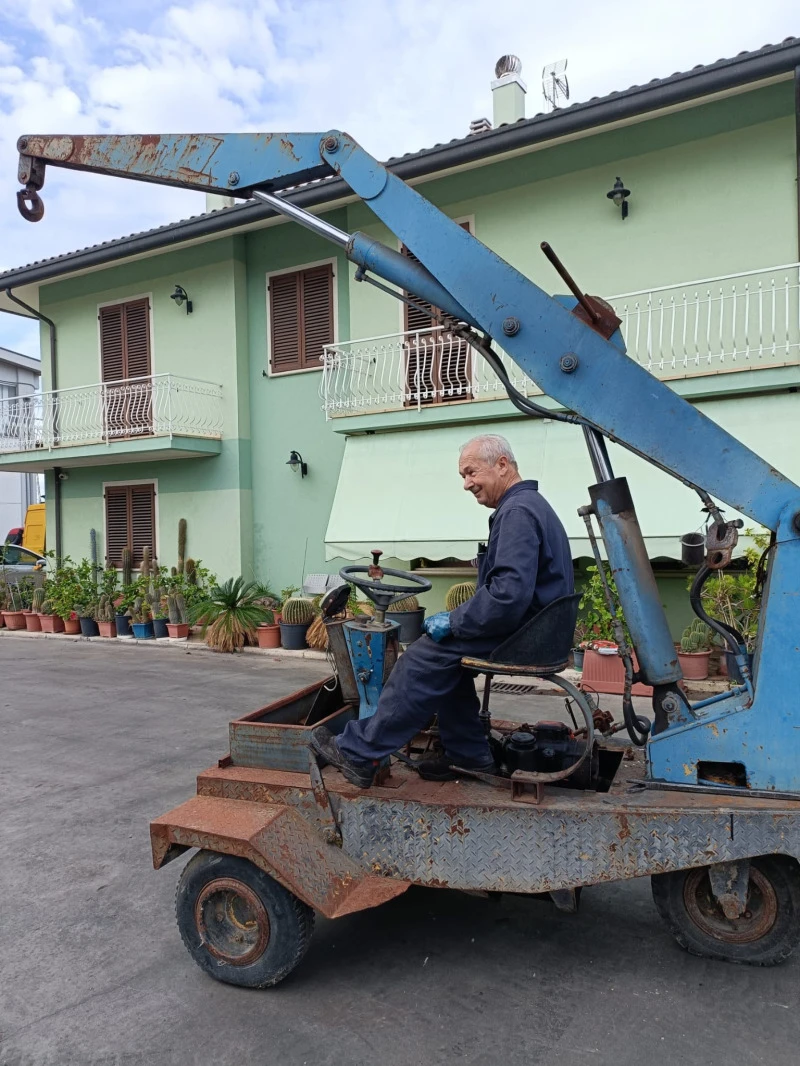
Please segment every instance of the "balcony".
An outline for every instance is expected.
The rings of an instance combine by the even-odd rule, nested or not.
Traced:
[[[74,467],[157,459],[198,457],[220,452],[222,432],[222,387],[216,384],[165,374],[150,377],[95,384],[0,400],[0,469],[34,471],[60,466]]]
[[[629,356],[662,380],[673,381],[800,364],[800,263],[768,269],[698,280],[677,285],[621,294],[608,298],[620,318]],[[483,359],[441,327],[430,331],[392,334],[328,346],[324,351],[320,395],[326,418],[420,409],[441,405],[504,398],[505,390]],[[527,396],[541,395],[540,389],[501,351],[501,358],[515,387]]]

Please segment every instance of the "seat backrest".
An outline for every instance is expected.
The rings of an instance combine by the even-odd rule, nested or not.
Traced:
[[[492,652],[490,659],[494,661],[532,667],[546,667],[562,668],[568,660],[573,641],[581,594],[577,593],[556,599],[550,603]]]

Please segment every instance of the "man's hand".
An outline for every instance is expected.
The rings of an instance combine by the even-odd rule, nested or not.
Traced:
[[[450,616],[449,612],[439,612],[424,621],[423,628],[429,637],[437,643],[451,635]]]

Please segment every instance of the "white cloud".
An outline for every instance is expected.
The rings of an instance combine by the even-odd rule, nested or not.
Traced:
[[[782,40],[796,27],[794,0],[765,0],[755,7],[747,0],[654,0],[631,11],[623,24],[591,0],[547,8],[526,0],[346,0],[185,0],[166,9],[155,0],[100,6],[93,0],[37,0],[35,24],[19,6],[7,5],[0,17],[0,252],[0,270],[203,211],[201,195],[51,168],[44,191],[46,217],[33,227],[16,214],[16,140],[22,133],[157,132],[349,129],[372,154],[385,158],[466,134],[470,119],[491,114],[490,82],[496,58],[509,50],[521,56],[528,87],[528,115],[542,109],[539,76],[544,63],[568,56],[573,102]],[[0,345],[7,339],[11,319],[0,315]]]

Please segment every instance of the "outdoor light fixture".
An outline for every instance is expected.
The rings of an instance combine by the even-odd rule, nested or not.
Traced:
[[[291,467],[293,472],[300,471],[301,477],[305,477],[308,472],[308,465],[302,458],[299,452],[295,450],[291,450],[289,459],[286,464]]]
[[[182,286],[176,284],[174,292],[171,294],[170,298],[175,301],[177,306],[182,306],[185,302],[187,314],[191,314],[193,309],[192,301],[190,300],[186,291]]]
[[[624,186],[620,177],[617,176],[612,190],[607,193],[607,198],[611,199],[617,206],[621,208],[621,215],[623,222],[628,214],[628,208],[627,199],[630,195],[630,191]]]

